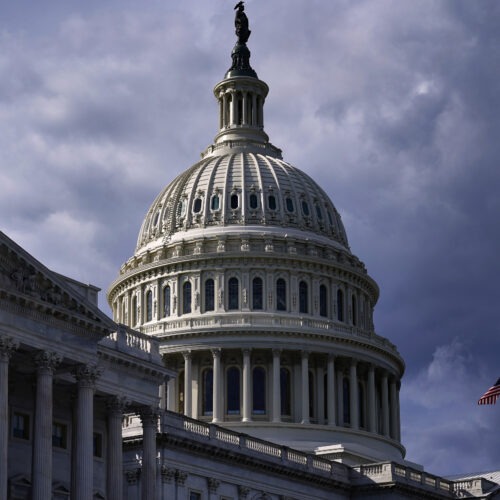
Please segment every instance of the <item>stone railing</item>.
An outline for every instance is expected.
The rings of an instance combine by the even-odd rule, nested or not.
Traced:
[[[295,317],[272,314],[250,314],[240,313],[234,314],[207,315],[207,314],[183,318],[178,318],[140,327],[141,331],[148,335],[161,336],[188,332],[192,329],[201,330],[205,329],[214,331],[225,328],[254,328],[283,330],[316,333],[322,333],[357,338],[397,353],[396,347],[391,342],[371,331],[325,319],[311,318],[299,316]]]
[[[99,342],[100,345],[125,353],[151,361],[157,362],[161,362],[161,357],[159,351],[159,341],[143,333],[131,329],[125,325],[119,324],[117,330],[111,333]]]
[[[162,415],[160,427],[161,432],[172,433],[176,431],[185,432],[192,435],[193,439],[199,438],[208,440],[210,443],[218,446],[235,448],[257,458],[276,461],[276,465],[285,464],[290,467],[299,468],[308,472],[322,475],[338,481],[347,482],[348,478],[347,468],[341,464],[313,455],[309,454],[251,436],[226,429],[213,424],[198,421],[170,411],[165,411]]]
[[[454,497],[455,487],[453,481],[448,480],[404,465],[392,462],[380,463],[356,466],[352,468],[354,475],[353,479],[355,484],[372,483],[404,483],[409,485],[414,484],[429,490],[435,491],[442,495],[446,495],[448,492],[450,498]]]

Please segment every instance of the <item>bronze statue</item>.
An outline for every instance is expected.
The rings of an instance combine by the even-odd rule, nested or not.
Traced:
[[[238,43],[243,44],[247,42],[251,32],[248,27],[248,19],[244,11],[244,1],[239,1],[234,8],[234,10],[237,10],[235,17],[235,32],[238,38]]]

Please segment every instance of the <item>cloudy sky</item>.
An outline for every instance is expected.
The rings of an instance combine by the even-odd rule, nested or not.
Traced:
[[[403,439],[408,451],[407,458],[440,475],[500,468],[499,406],[477,407],[477,399],[500,375],[500,294],[498,289],[500,242],[500,3],[496,0],[371,0],[247,0],[253,68],[271,88],[266,104],[266,129],[273,143],[284,150],[284,159],[306,171],[325,188],[343,217],[353,252],[363,260],[382,290],[375,317],[377,332],[394,340],[408,365],[401,392]],[[47,0],[43,2],[0,0],[0,228],[50,268],[102,288],[101,305],[108,312],[104,293],[123,262],[132,255],[141,221],[155,195],[180,172],[193,164],[217,132],[217,106],[211,90],[229,67],[233,41],[233,0],[107,0]]]

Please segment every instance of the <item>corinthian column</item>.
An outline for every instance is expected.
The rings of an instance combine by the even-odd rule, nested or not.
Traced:
[[[272,418],[272,422],[281,422],[281,381],[280,377],[281,369],[280,363],[281,353],[281,349],[273,349],[273,395]]]
[[[141,500],[155,500],[156,482],[156,459],[157,455],[156,446],[156,438],[159,412],[157,408],[151,407],[145,407],[139,412],[142,423],[143,431],[143,447],[142,462],[141,485]]]
[[[335,359],[333,354],[329,354],[327,364],[327,407],[328,425],[334,426],[336,422],[335,413],[336,408],[335,399]]]
[[[192,418],[192,355],[190,351],[182,352],[184,359],[184,415]]]
[[[353,359],[351,360],[350,369],[349,383],[350,387],[350,421],[352,429],[359,429],[359,399],[358,388],[357,365],[357,361]]]
[[[221,349],[212,349],[213,361],[213,415],[212,422],[216,423],[220,421],[220,406],[221,370]]]
[[[8,467],[7,469],[8,460],[8,378],[9,360],[14,350],[18,348],[19,343],[11,337],[0,337],[0,498],[7,498]]]
[[[302,418],[301,423],[306,424],[310,423],[309,408],[309,372],[308,368],[309,364],[308,361],[309,353],[306,351],[301,351],[301,368],[302,390]]]
[[[250,382],[251,378],[250,371],[251,373],[250,349],[243,349],[243,416],[242,421],[247,422],[251,421],[251,397]]]
[[[35,364],[37,368],[36,398],[34,432],[33,452],[32,473],[32,496],[33,500],[45,500],[52,497],[52,431],[53,409],[53,375],[56,368],[61,360],[61,356],[57,353],[45,351],[40,351],[35,356]]]
[[[122,441],[122,423],[123,413],[128,403],[125,397],[118,397],[114,396],[107,400],[108,420],[108,438],[107,461],[107,500],[123,500],[123,464]]]
[[[75,435],[74,474],[73,473],[74,483],[72,490],[72,499],[77,500],[91,500],[93,492],[93,443],[94,397],[95,385],[97,378],[101,375],[101,371],[96,365],[81,365],[76,368],[73,373],[77,381],[78,394],[77,399],[76,430]]]

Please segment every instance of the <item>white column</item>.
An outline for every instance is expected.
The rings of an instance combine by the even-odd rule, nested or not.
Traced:
[[[223,108],[222,112],[223,114],[223,119],[222,121],[223,125],[221,128],[227,127],[228,125],[228,119],[227,121],[228,115],[228,95],[226,92],[223,96],[222,106]]]
[[[400,443],[401,441],[401,432],[400,411],[400,382],[398,382],[397,387],[396,399],[397,409],[397,434],[396,438]]]
[[[143,449],[142,460],[141,483],[141,500],[156,500],[156,460],[157,456],[156,443],[156,437],[158,426],[158,412],[157,408],[151,407],[146,407],[140,410],[140,417],[142,422],[143,432]]]
[[[335,396],[335,359],[333,355],[329,353],[327,364],[327,407],[328,425],[333,426],[336,424],[335,409],[336,411]]]
[[[389,388],[390,404],[390,438],[397,439],[398,432],[397,431],[398,424],[397,423],[398,416],[397,405],[397,392],[396,381],[393,379],[391,379]]]
[[[106,479],[107,495],[107,500],[123,500],[123,463],[122,440],[122,423],[123,413],[127,405],[127,400],[123,397],[115,397],[108,398],[107,402],[108,418],[107,416],[108,432],[107,461],[107,475]]]
[[[94,410],[94,397],[95,385],[97,378],[101,375],[101,371],[96,365],[81,365],[76,368],[73,373],[77,381],[78,394],[77,399],[76,426],[74,435],[75,439],[74,472],[74,486],[72,489],[72,499],[77,500],[92,500],[93,492],[93,432]]]
[[[301,363],[302,397],[302,417],[301,424],[307,424],[310,422],[309,411],[309,384],[308,361],[309,353],[306,351],[301,351]]]
[[[344,420],[343,397],[343,373],[341,369],[338,369],[337,372],[336,383],[337,381],[337,417],[338,415],[337,424],[339,426],[344,426]]]
[[[357,361],[352,358],[350,365],[350,374],[349,378],[350,392],[350,424],[352,429],[359,429],[359,400],[358,389],[357,366]]]
[[[184,358],[184,415],[192,418],[192,357],[191,352],[187,351],[182,353]]]
[[[273,349],[273,383],[272,406],[272,421],[277,423],[281,421],[281,376],[280,378],[281,368],[280,362],[281,354],[281,349]]]
[[[2,336],[0,339],[0,498],[7,498],[8,472],[8,446],[9,432],[8,397],[8,380],[9,360],[14,350],[18,348],[19,343],[12,338]]]
[[[383,372],[381,380],[381,388],[382,410],[382,430],[384,436],[389,436],[390,431],[389,424],[389,409],[388,386],[388,381],[387,372]]]
[[[375,379],[375,370],[373,365],[370,365],[368,371],[368,428],[369,432],[377,432],[376,421],[376,402]]]
[[[251,385],[250,381],[251,375],[251,368],[250,357],[251,349],[243,349],[243,416],[242,421],[247,422],[251,421]]]
[[[52,439],[53,395],[53,375],[56,368],[62,359],[57,353],[45,351],[35,354],[35,363],[37,367],[37,377],[36,398],[34,432],[33,453],[32,474],[32,500],[46,500],[52,498]]]
[[[221,418],[220,411],[220,404],[221,382],[221,349],[212,349],[213,363],[213,415],[212,422],[215,423],[220,422]]]
[[[242,123],[243,125],[247,125],[248,121],[248,111],[247,106],[248,92],[244,91],[246,92],[243,92],[242,105]]]
[[[255,126],[257,125],[257,105],[256,94],[254,93],[252,93],[252,115],[251,119],[252,121],[252,125]]]

